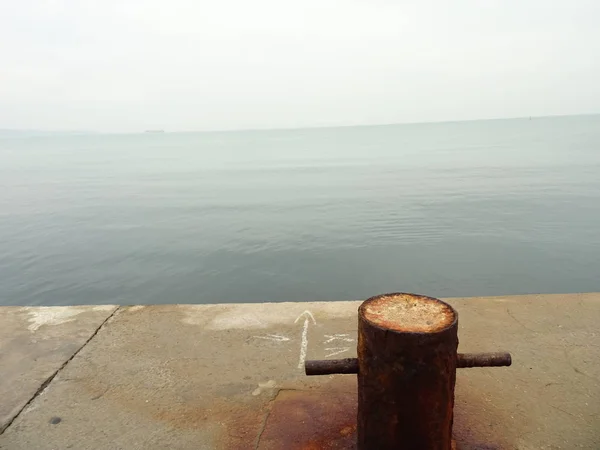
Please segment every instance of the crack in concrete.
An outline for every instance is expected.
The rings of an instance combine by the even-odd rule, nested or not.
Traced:
[[[571,360],[568,348],[563,348],[563,352],[565,356],[565,359],[568,365],[573,369],[575,373],[582,375],[598,382],[600,382],[600,379],[597,378],[592,375],[590,375],[587,373],[578,368]]]
[[[273,397],[268,404],[268,409],[265,415],[255,443],[254,450],[258,450],[262,436],[266,428],[267,422],[270,415],[272,411],[272,406],[277,399],[280,393],[287,389],[278,389],[276,393]]]
[[[62,370],[66,367],[68,363],[76,357],[98,333],[107,323],[111,319],[115,316],[118,311],[123,307],[117,306],[113,312],[105,319],[83,344],[80,348],[75,351],[59,368],[44,381],[25,405],[6,423],[4,427],[0,429],[0,435],[2,435],[31,404],[43,392]]]
[[[515,317],[508,307],[507,309],[506,307],[506,311],[509,317],[510,317],[518,324],[525,329],[533,333],[536,333],[537,335],[537,331],[527,326]]]

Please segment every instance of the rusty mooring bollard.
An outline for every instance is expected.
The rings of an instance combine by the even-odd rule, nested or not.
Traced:
[[[361,304],[358,311],[358,357],[339,360],[305,361],[306,375],[344,374],[358,374],[358,407],[357,430],[358,450],[408,449],[413,450],[451,450],[452,429],[456,368],[508,366],[512,363],[509,353],[457,354],[458,339],[457,334],[458,314],[451,306],[437,299],[407,293],[393,293],[370,298]]]

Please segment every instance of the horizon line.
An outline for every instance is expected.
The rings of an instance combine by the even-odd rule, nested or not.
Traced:
[[[6,132],[25,133],[73,134],[106,134],[154,134],[217,133],[254,132],[285,131],[320,129],[382,127],[393,126],[456,123],[493,121],[554,118],[569,117],[591,116],[600,115],[600,111],[593,113],[561,114],[534,116],[521,116],[455,120],[440,120],[408,122],[396,122],[365,124],[312,125],[310,126],[286,127],[264,128],[211,129],[203,130],[185,130],[169,131],[166,129],[160,129],[162,133],[153,133],[148,130],[157,130],[152,128],[136,131],[110,131],[88,130],[78,130],[58,129],[54,130],[34,129],[4,128],[0,128],[0,133]]]

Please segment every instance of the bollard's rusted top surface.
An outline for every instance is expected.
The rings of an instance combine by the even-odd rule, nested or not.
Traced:
[[[403,293],[393,293],[372,297],[364,302],[359,309],[367,320],[380,328],[409,333],[436,333],[447,329],[457,321],[458,314],[451,306],[437,299],[419,295]]]

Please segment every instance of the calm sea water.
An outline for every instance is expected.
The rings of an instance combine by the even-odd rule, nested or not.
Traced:
[[[572,117],[281,131],[65,136],[15,136],[0,138],[0,304],[34,305],[250,302],[360,299],[390,291],[409,291],[435,296],[501,295],[526,293],[600,291],[600,116]]]

